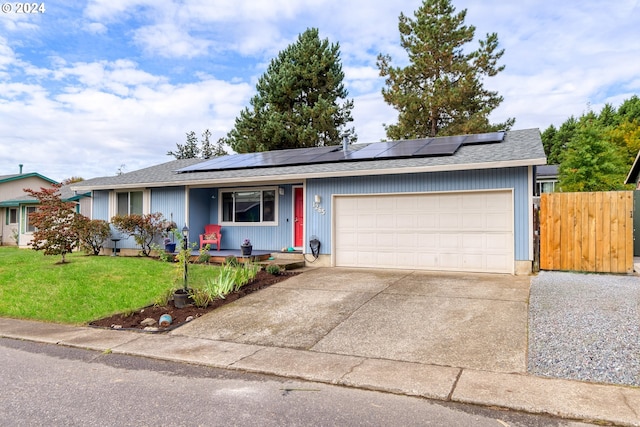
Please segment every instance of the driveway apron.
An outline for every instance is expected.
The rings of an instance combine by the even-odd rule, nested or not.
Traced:
[[[449,273],[400,270],[385,270],[330,268],[315,268],[225,306],[175,330],[172,334],[255,345],[301,349],[318,352],[503,372],[526,372],[527,309],[530,278],[525,276]]]

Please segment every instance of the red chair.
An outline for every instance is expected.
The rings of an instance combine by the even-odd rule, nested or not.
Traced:
[[[210,224],[205,226],[205,230],[204,234],[199,234],[200,242],[200,250],[207,244],[212,245],[216,245],[218,251],[220,250],[221,232],[221,225]]]

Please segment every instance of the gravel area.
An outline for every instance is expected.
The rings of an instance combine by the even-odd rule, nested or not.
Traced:
[[[535,375],[595,382],[640,386],[640,277],[634,276],[587,274],[543,271],[533,278],[530,290],[528,372]]]

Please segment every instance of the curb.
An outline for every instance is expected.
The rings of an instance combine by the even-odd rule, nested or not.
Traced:
[[[501,373],[461,368],[316,352],[312,351],[244,344],[188,337],[175,334],[143,334],[136,332],[64,325],[13,319],[0,318],[0,337],[74,347],[97,351],[146,357],[162,360],[285,377],[430,399],[502,408],[535,414],[541,414],[587,422],[608,423],[624,426],[640,426],[640,388],[533,376],[519,373]]]

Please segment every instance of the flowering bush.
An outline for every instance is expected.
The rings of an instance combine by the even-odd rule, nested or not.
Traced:
[[[249,246],[251,245],[251,241],[248,239],[244,239],[244,242],[243,240],[242,246]]]

